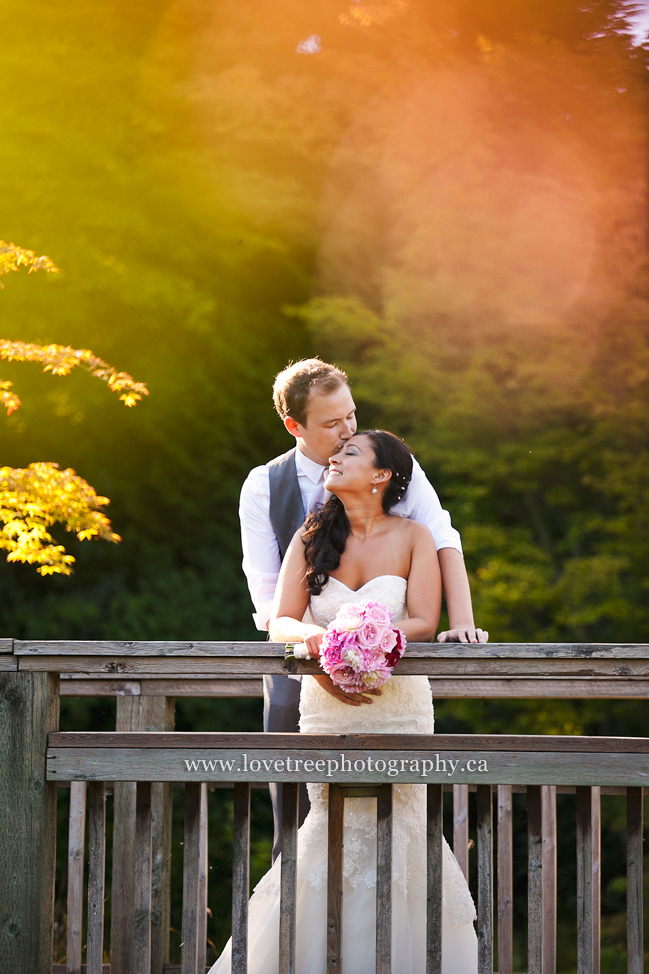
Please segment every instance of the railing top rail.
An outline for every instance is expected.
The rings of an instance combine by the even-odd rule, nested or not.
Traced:
[[[95,641],[53,640],[42,641],[2,639],[0,643],[0,654],[22,657],[44,656],[49,658],[74,656],[147,657],[199,657],[273,659],[284,658],[285,644],[262,641]],[[412,659],[582,659],[649,659],[649,644],[621,643],[495,643],[471,644],[449,643],[442,644],[409,643],[406,656]]]
[[[220,750],[244,748],[270,750],[285,749],[314,750],[331,749],[353,750],[438,751],[473,751],[615,753],[649,753],[649,738],[580,736],[576,735],[532,735],[436,734],[432,735],[364,734],[326,735],[322,734],[231,732],[51,732],[48,736],[48,748],[111,748]]]

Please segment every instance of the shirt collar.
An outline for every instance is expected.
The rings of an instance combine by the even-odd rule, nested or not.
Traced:
[[[310,459],[297,446],[295,456],[298,475],[303,474],[315,484],[322,481],[324,473],[328,468]]]

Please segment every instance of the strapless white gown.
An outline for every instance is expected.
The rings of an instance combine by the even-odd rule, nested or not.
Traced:
[[[405,784],[393,786],[393,974],[422,974],[425,970],[426,886],[426,834],[425,785]],[[300,730],[304,733],[373,733],[432,734],[435,726],[430,685],[426,676],[391,677],[371,704],[353,708],[334,699],[311,677],[303,677],[300,704]],[[354,798],[345,800],[343,887],[343,974],[375,974],[376,802],[374,798]],[[326,974],[327,784],[308,784],[311,810],[298,833],[296,974]],[[477,940],[474,928],[475,909],[467,884],[448,844],[444,841],[443,869],[442,974],[477,974]],[[279,900],[280,858],[254,889],[249,906],[249,974],[278,974]],[[303,621],[326,627],[345,602],[373,599],[388,605],[396,623],[406,617],[406,580],[399,576],[377,576],[356,592],[332,577],[319,597],[313,597]],[[209,974],[231,974],[231,945],[230,941]]]

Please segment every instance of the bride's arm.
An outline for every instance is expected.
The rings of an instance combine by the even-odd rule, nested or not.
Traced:
[[[302,530],[294,536],[285,556],[279,576],[269,628],[271,640],[277,642],[305,642],[310,649],[314,638],[321,634],[325,631],[320,627],[301,622],[309,602],[309,594],[304,581],[306,569],[302,539]]]
[[[415,522],[410,522],[414,529],[414,541],[412,550],[410,570],[408,578],[407,605],[409,618],[398,625],[404,632],[408,641],[417,642],[428,642],[433,640],[438,626],[441,610],[442,583],[439,562],[435,543],[429,530]]]

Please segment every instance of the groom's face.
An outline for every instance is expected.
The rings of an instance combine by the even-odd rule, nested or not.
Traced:
[[[288,430],[296,437],[299,447],[307,457],[327,467],[330,457],[337,454],[348,439],[355,433],[357,426],[355,412],[356,408],[349,387],[342,383],[333,393],[319,393],[316,389],[312,394],[308,404],[305,425],[300,424],[289,418],[284,422]]]

